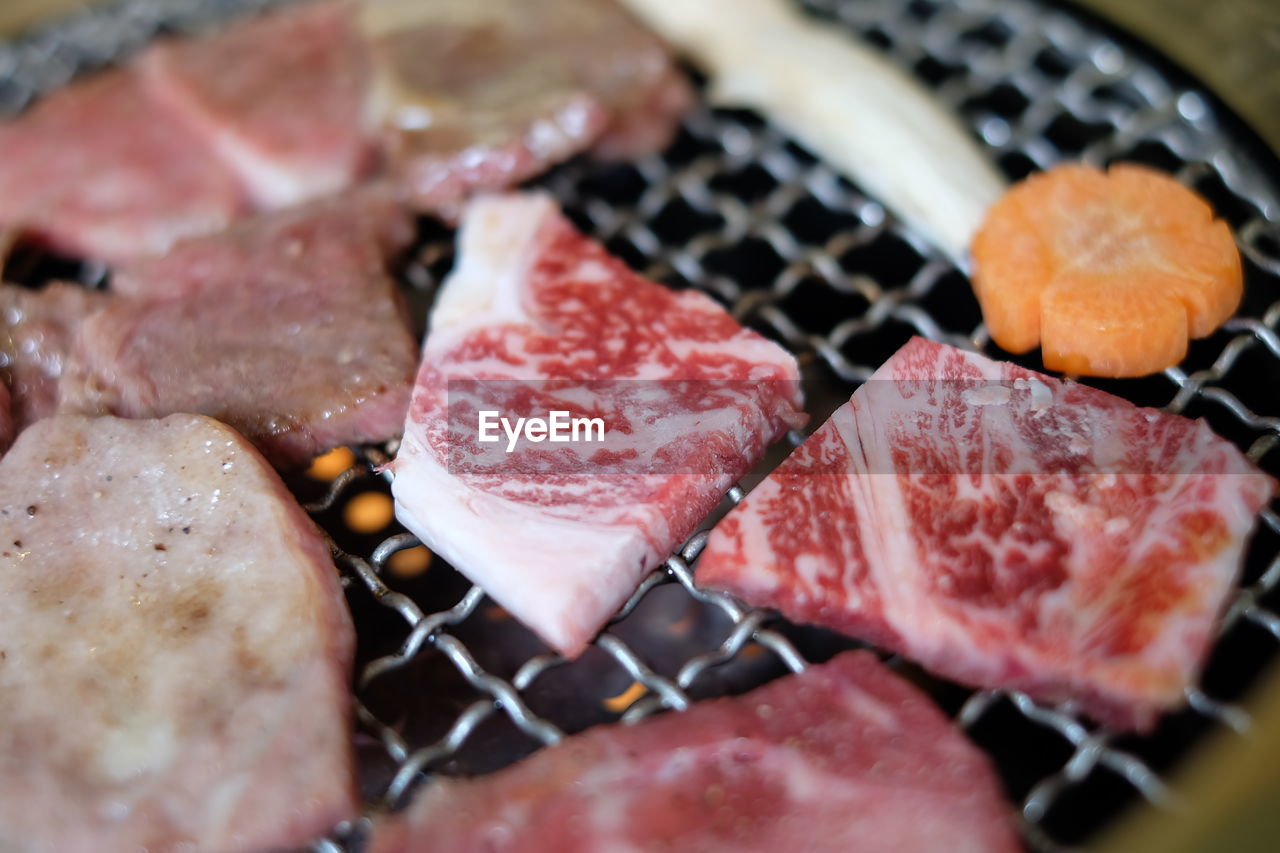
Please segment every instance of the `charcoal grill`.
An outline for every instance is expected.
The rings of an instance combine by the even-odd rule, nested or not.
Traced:
[[[395,524],[372,535],[349,528],[343,510],[363,492],[387,492],[387,482],[372,471],[396,452],[393,445],[354,448],[353,465],[327,484],[298,476],[291,485],[331,538],[360,636],[356,677],[361,785],[370,813],[398,807],[430,776],[490,772],[586,726],[610,720],[632,721],[712,695],[741,691],[855,644],[829,633],[792,624],[696,585],[693,571],[707,534],[699,532],[645,581],[581,659],[569,663],[553,654],[448,566],[438,561],[421,575],[400,578],[390,567],[393,555],[418,543]],[[809,0],[807,11],[869,42],[916,75],[963,119],[1010,179],[1065,159],[1136,160],[1167,170],[1208,197],[1233,227],[1245,262],[1247,293],[1239,314],[1212,337],[1194,343],[1185,362],[1147,379],[1096,383],[1139,403],[1203,418],[1274,475],[1280,470],[1280,204],[1275,157],[1212,96],[1158,57],[1074,11],[1031,0]],[[815,426],[912,333],[1008,358],[990,343],[963,274],[880,206],[753,113],[699,107],[668,152],[629,165],[572,161],[536,182],[555,194],[578,224],[638,269],[673,286],[705,288],[745,323],[784,344],[800,357]],[[1119,811],[1143,801],[1160,810],[1179,808],[1167,775],[1209,731],[1229,728],[1248,738],[1252,719],[1239,701],[1280,649],[1280,515],[1264,512],[1203,679],[1187,693],[1187,709],[1166,717],[1150,736],[1125,735],[1087,722],[1071,704],[1046,707],[1017,692],[973,691],[929,677],[898,657],[888,663],[926,688],[997,764],[1029,848],[1054,851],[1092,841]],[[0,47],[0,108],[11,113],[80,72],[120,59],[159,33],[190,31],[273,4],[259,0],[130,0],[76,15]],[[399,276],[419,319],[452,259],[451,233],[424,221],[418,245]],[[360,850],[368,823],[359,819],[314,842],[317,851]],[[32,281],[68,270],[28,257],[18,274]],[[86,284],[102,286],[103,269],[75,269]],[[733,488],[721,511],[742,498],[743,487]]]

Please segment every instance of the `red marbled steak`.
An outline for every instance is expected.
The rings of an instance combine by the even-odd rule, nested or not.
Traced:
[[[821,624],[897,651],[940,674],[971,685],[1019,689],[1050,702],[1076,698],[1092,714],[1117,726],[1149,728],[1160,710],[1180,704],[1214,636],[1214,625],[1237,573],[1247,534],[1276,484],[1204,423],[1143,408],[1102,392],[916,337],[883,365],[836,413],[714,530],[696,571],[700,583],[729,590],[752,604],[778,609],[795,621]]]
[[[481,198],[469,204],[459,238],[459,260],[436,301],[392,485],[401,521],[554,648],[574,657],[634,590],[644,573],[668,557],[787,428],[803,424],[796,361],[780,347],[738,324],[708,296],[694,291],[676,292],[643,278],[572,227],[548,196],[530,194]],[[450,396],[451,382],[494,392],[502,411],[524,414],[563,409],[600,410],[614,444],[560,444],[550,462],[544,445],[527,444],[511,454],[459,456],[476,438],[476,419],[455,418]]]

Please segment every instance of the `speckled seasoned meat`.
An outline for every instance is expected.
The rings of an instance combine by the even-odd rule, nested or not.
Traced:
[[[160,421],[56,416],[29,427],[0,463],[0,736],[0,848],[9,851],[263,850],[301,847],[356,811],[348,682],[354,636],[333,563],[317,529],[254,449],[228,427],[201,416],[175,415]]]

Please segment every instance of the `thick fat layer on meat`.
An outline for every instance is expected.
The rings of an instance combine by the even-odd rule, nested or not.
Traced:
[[[377,0],[364,5],[363,21],[374,55],[374,90],[372,112],[385,129],[385,143],[392,171],[420,209],[449,211],[473,190],[507,188],[593,145],[608,156],[636,157],[664,148],[692,100],[687,82],[675,69],[668,49],[611,0],[555,0],[533,4],[516,0],[476,3],[465,0]]]
[[[0,123],[0,222],[63,252],[111,261],[162,251],[179,239],[221,229],[244,207],[241,191],[234,176],[213,159],[200,140],[162,114],[145,96],[137,76],[128,71],[111,71],[57,91],[14,120]]]
[[[471,203],[461,232],[459,262],[437,299],[392,484],[400,518],[407,526],[556,649],[575,656],[635,587],[642,575],[671,553],[786,428],[802,423],[796,363],[784,350],[743,328],[706,296],[692,291],[677,293],[641,278],[595,243],[580,235],[543,195],[486,198]],[[450,381],[566,380],[558,390],[526,383],[532,411],[548,411],[575,390],[579,403],[611,411],[614,426],[629,432],[623,463],[612,468],[600,461],[592,445],[564,449],[578,455],[549,470],[540,467],[543,457],[525,447],[489,465],[469,461],[464,470],[451,463]]]
[[[385,253],[412,233],[404,213],[378,198],[349,197],[249,220],[225,233],[182,244],[164,258],[135,266],[120,279],[124,291],[148,296],[119,298],[81,324],[60,391],[60,410],[143,418],[189,411],[213,416],[235,427],[279,465],[303,464],[317,453],[339,444],[384,441],[399,434],[410,396],[417,355],[394,283],[385,270]]]
[[[265,208],[290,205],[349,187],[372,165],[372,137],[364,131],[364,102],[368,85],[367,57],[348,2],[311,2],[271,13],[205,37],[168,40],[149,48],[139,66],[151,94],[206,142],[243,183],[256,202]]]
[[[158,422],[60,417],[45,420],[25,431],[0,465],[0,796],[0,848],[17,851],[258,850],[300,846],[357,811],[347,686],[354,636],[329,552],[314,526],[261,458],[233,431],[204,417],[179,414]]]
[[[370,853],[479,850],[572,853],[674,849],[705,851],[843,851],[859,849],[906,851],[1011,851],[1019,849],[995,776],[988,762],[921,693],[864,652],[853,652],[735,698],[712,700],[632,726],[600,726],[537,753],[512,768],[472,780],[437,780],[424,789],[404,814],[375,823]]]
[[[35,421],[54,414],[58,401],[58,386],[76,331],[85,318],[106,303],[107,297],[74,284],[55,282],[39,291],[17,286],[0,284],[0,381],[8,385],[11,393],[14,429],[19,431]]]
[[[1203,423],[1138,407],[1102,392],[916,338],[889,360],[852,398],[714,531],[698,568],[699,580],[802,621],[819,623],[882,644],[956,680],[980,686],[1022,689],[1046,701],[1078,698],[1093,715],[1119,725],[1148,728],[1160,710],[1177,705],[1198,671],[1234,578],[1254,519],[1275,484]]]

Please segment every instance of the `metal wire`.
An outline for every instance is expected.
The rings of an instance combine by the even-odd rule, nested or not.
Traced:
[[[807,9],[877,45],[932,86],[940,100],[957,111],[1011,178],[1067,158],[1102,164],[1118,159],[1141,159],[1166,169],[1208,195],[1234,228],[1245,261],[1249,292],[1243,312],[1161,377],[1111,390],[1159,399],[1168,410],[1203,416],[1273,472],[1280,454],[1280,301],[1267,301],[1280,284],[1280,197],[1270,177],[1275,164],[1259,161],[1212,99],[1173,71],[1069,13],[1028,0],[809,0]],[[701,109],[690,116],[671,151],[632,165],[568,164],[542,180],[584,228],[652,277],[708,290],[735,315],[796,351],[808,376],[837,397],[846,395],[912,333],[999,355],[981,326],[963,278],[943,257],[837,174],[751,113]],[[504,719],[536,744],[554,744],[565,732],[532,698],[546,680],[586,664],[561,659],[532,642],[509,678],[481,664],[488,604],[479,588],[462,586],[450,605],[434,608],[400,589],[388,563],[417,540],[395,527],[371,544],[347,531],[337,510],[357,491],[387,486],[369,473],[395,450],[358,447],[355,465],[307,503],[334,538],[335,555],[354,605],[361,639],[399,629],[399,641],[366,659],[357,675],[357,716],[362,731],[391,769],[368,797],[371,811],[401,803],[432,773],[445,771],[491,725]],[[1162,774],[1196,741],[1196,733],[1150,741],[1088,724],[1071,704],[1048,708],[1019,693],[979,690],[955,704],[956,720],[990,753],[1004,776],[1026,841],[1034,849],[1055,850],[1088,840],[1125,803],[1178,806]],[[593,647],[642,688],[620,717],[628,723],[664,709],[686,707],[715,670],[763,648],[793,671],[807,665],[784,622],[696,584],[693,569],[707,536],[700,532],[644,582]],[[160,31],[195,29],[227,15],[273,4],[264,0],[133,0],[90,10],[0,49],[0,110],[15,111],[80,70],[123,57]],[[1280,517],[1268,509],[1248,558],[1249,572],[1224,615],[1218,647],[1261,666],[1280,646],[1280,618],[1273,609],[1280,577]],[[699,613],[717,615],[723,630],[700,651],[675,661],[641,653],[631,628],[646,600],[676,589]],[[373,712],[378,684],[431,659],[448,661],[465,691],[443,730],[425,741],[413,725],[411,704]],[[1251,722],[1245,709],[1205,684],[1188,689],[1184,718],[1247,733]],[[452,254],[450,234],[435,232],[402,276],[407,291],[430,295]],[[364,828],[356,823],[315,844],[318,851],[357,848]],[[1044,754],[1030,772],[1016,745],[1033,736]],[[449,589],[452,570],[437,564],[428,571],[434,583]],[[740,502],[744,489],[734,487],[727,501]]]

